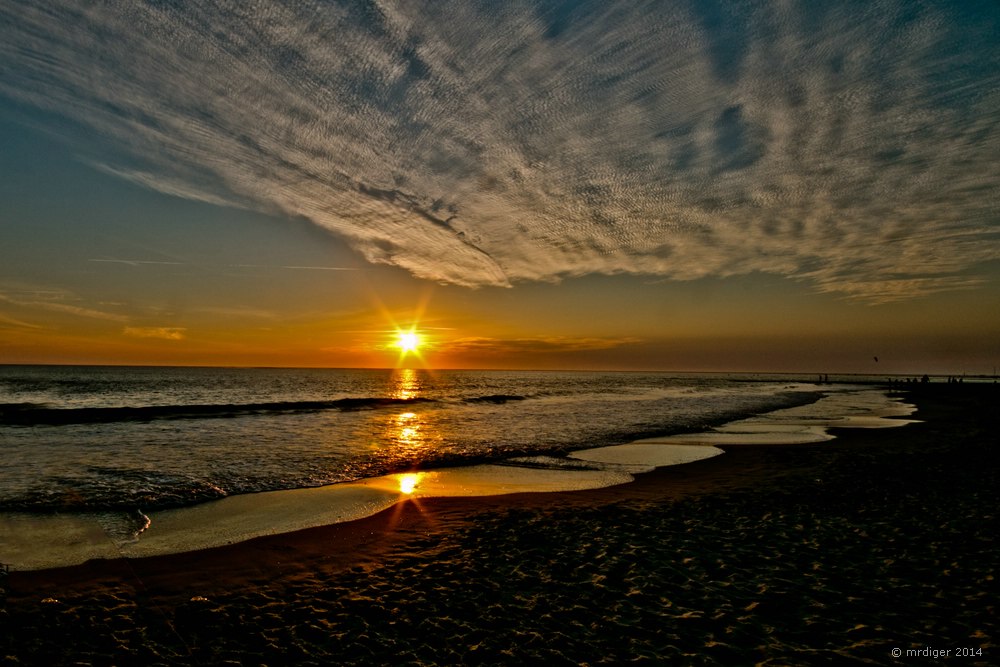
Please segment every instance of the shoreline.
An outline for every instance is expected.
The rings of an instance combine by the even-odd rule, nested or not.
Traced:
[[[188,566],[199,565],[212,571],[203,584],[225,589],[225,584],[216,575],[224,573],[234,574],[233,564],[249,571],[266,569],[271,565],[289,562],[279,555],[295,549],[302,556],[319,558],[328,563],[342,561],[351,564],[369,547],[375,550],[391,547],[422,531],[441,528],[443,523],[467,524],[480,512],[541,507],[551,504],[562,508],[583,507],[633,500],[679,499],[691,495],[737,489],[754,481],[784,474],[776,470],[764,470],[756,459],[762,450],[786,446],[747,445],[726,448],[727,455],[674,466],[668,466],[637,474],[633,481],[605,487],[570,491],[535,491],[495,495],[434,497],[403,500],[370,516],[282,533],[259,536],[237,543],[177,553],[134,558],[93,559],[81,564],[34,570],[15,570],[10,573],[22,593],[31,590],[33,581],[42,585],[35,592],[42,593],[52,585],[61,590],[69,590],[88,579],[120,574],[142,573],[141,578],[172,578],[178,569],[197,576]],[[338,544],[336,551],[329,551],[327,544]]]
[[[833,440],[830,427],[884,428],[902,426],[915,407],[892,398],[886,390],[846,384],[836,389],[800,393],[813,399],[765,412],[743,416],[696,431],[635,440],[617,445],[589,447],[568,451],[564,457],[516,457],[503,461],[391,474],[324,486],[240,494],[192,506],[138,513],[145,524],[131,539],[100,513],[39,515],[25,514],[0,514],[0,529],[7,533],[0,542],[4,559],[13,571],[45,570],[83,564],[91,560],[135,559],[197,551],[368,517],[402,503],[418,503],[437,497],[470,497],[595,489],[634,482],[634,475],[724,454],[719,445],[799,445]]]
[[[726,455],[642,474],[629,484],[582,491],[410,500],[367,518],[200,551],[130,560],[94,561],[74,567],[10,573],[4,622],[16,630],[2,649],[9,655],[64,662],[83,655],[102,661],[221,662],[225,659],[364,662],[415,659],[433,664],[457,661],[513,662],[554,656],[574,662],[592,661],[595,655],[693,662],[801,662],[806,649],[887,663],[890,647],[975,646],[996,652],[995,602],[987,596],[999,560],[988,526],[997,505],[995,385],[905,387],[922,423],[890,429],[838,431],[835,441],[813,445],[723,447]],[[57,620],[72,619],[78,627],[63,646],[49,645]],[[426,636],[430,622],[448,626],[447,641]],[[530,640],[543,627],[556,641]],[[787,618],[780,601],[791,602],[798,616]],[[270,607],[295,613],[288,619],[263,611]],[[272,641],[244,641],[247,634]],[[104,626],[119,628],[113,640]]]

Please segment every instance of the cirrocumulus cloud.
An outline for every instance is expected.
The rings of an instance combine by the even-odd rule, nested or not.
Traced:
[[[199,4],[12,0],[0,7],[0,94],[25,107],[60,115],[85,132],[70,133],[101,169],[174,195],[304,217],[343,238],[371,262],[401,266],[418,277],[474,287],[600,273],[635,273],[680,279],[768,272],[811,281],[820,289],[875,303],[977,285],[976,265],[1000,258],[997,198],[1000,191],[1000,7],[993,3],[837,2],[686,0],[655,2],[224,2]]]

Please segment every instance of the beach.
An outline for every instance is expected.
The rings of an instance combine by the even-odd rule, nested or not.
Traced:
[[[639,475],[633,483],[584,491],[409,500],[365,519],[188,553],[137,559],[99,560],[68,568],[9,573],[2,622],[0,656],[6,664],[615,664],[930,664],[945,656],[969,664],[996,664],[996,510],[998,506],[996,384],[942,384],[908,386],[905,400],[917,406],[916,423],[892,429],[834,431],[836,440],[813,444],[726,447],[722,456]]]

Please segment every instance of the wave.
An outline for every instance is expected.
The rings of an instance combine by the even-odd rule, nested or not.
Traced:
[[[303,413],[331,410],[345,411],[436,402],[432,399],[418,397],[406,398],[366,397],[330,400],[290,401],[232,404],[157,405],[134,407],[107,407],[57,408],[31,403],[14,403],[0,404],[0,425],[27,426],[125,422],[182,419],[223,418],[262,414]]]
[[[588,465],[564,459],[569,451],[627,443],[639,439],[703,430],[726,422],[818,400],[822,393],[765,386],[761,391],[734,390],[729,382],[717,382],[694,394],[638,390],[621,395],[616,384],[606,392],[593,391],[590,383],[574,394],[556,395],[520,379],[517,384],[481,383],[475,387],[429,387],[430,396],[394,398],[364,389],[335,400],[283,400],[284,396],[256,394],[274,401],[231,400],[199,402],[193,397],[158,406],[153,399],[141,407],[77,406],[22,397],[22,402],[0,402],[0,452],[10,464],[0,475],[0,512],[149,511],[196,505],[232,495],[329,485],[398,472],[493,463],[544,468]],[[315,420],[307,415],[324,411],[343,418]],[[62,431],[61,424],[99,425]],[[197,420],[236,417],[236,421],[208,423]],[[325,396],[345,396],[352,393],[328,391]],[[104,423],[126,422],[120,427]]]
[[[420,397],[402,398],[378,397],[361,397],[330,400],[285,401],[231,404],[195,404],[105,407],[57,408],[47,404],[31,403],[0,403],[0,426],[56,426],[60,425],[185,419],[226,418],[262,414],[276,414],[309,413],[330,410],[346,411],[438,402],[438,399]],[[494,394],[464,398],[461,402],[472,404],[501,404],[513,401],[527,400],[524,395]]]

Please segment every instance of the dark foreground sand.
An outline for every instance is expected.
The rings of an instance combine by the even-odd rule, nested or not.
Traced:
[[[647,474],[633,484],[597,491],[411,502],[365,520],[178,556],[108,562],[33,573],[10,573],[6,609],[0,612],[0,664],[622,664],[999,664],[997,598],[998,418],[996,385],[931,385],[910,395],[925,423],[878,431],[846,431],[830,444],[731,448],[725,456]],[[906,656],[907,649],[951,651],[946,657]]]

